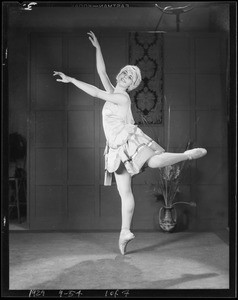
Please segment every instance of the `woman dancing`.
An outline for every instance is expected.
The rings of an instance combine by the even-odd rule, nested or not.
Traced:
[[[71,83],[91,96],[106,101],[102,110],[103,122],[103,127],[106,138],[105,161],[105,174],[104,185],[111,185],[112,175],[114,173],[118,190],[121,200],[121,215],[122,219],[119,240],[119,248],[122,255],[126,254],[126,246],[135,236],[130,230],[135,204],[131,186],[131,179],[133,175],[140,173],[143,167],[147,166],[151,168],[162,168],[169,165],[172,165],[185,160],[197,159],[207,154],[206,148],[196,148],[180,153],[168,153],[160,146],[135,125],[131,110],[131,101],[128,92],[138,87],[141,81],[141,72],[137,66],[127,65],[120,71],[116,78],[117,82],[115,88],[108,77],[100,45],[94,33],[91,30],[88,34],[92,44],[96,49],[96,65],[99,76],[106,91],[101,90],[94,86],[65,75],[63,72],[54,71],[53,77],[59,75],[62,79],[57,79],[58,82]]]

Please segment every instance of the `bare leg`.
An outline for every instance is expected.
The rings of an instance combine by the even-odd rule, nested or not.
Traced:
[[[117,186],[121,199],[121,214],[122,218],[121,231],[119,241],[119,246],[120,250],[123,255],[125,254],[127,243],[135,237],[133,233],[130,232],[131,223],[134,211],[135,203],[133,194],[131,188],[131,177],[129,173],[127,172],[125,168],[124,168],[122,172],[120,174],[116,173],[115,172],[116,183],[117,181]]]
[[[157,155],[154,156],[149,159],[147,163],[150,168],[160,168],[180,162],[188,159],[187,155],[186,155],[182,153],[172,153],[167,152]]]
[[[128,173],[125,168],[120,174],[115,173],[115,175],[117,186],[118,191],[121,198],[121,207],[122,221],[121,230],[125,229],[130,230],[132,218],[133,217],[134,209],[135,205],[134,198],[131,187],[131,177],[129,173]]]
[[[206,149],[202,148],[197,148],[189,150],[188,150],[183,153],[173,153],[165,152],[161,154],[156,155],[150,158],[147,162],[149,167],[152,168],[160,168],[178,163],[182,161],[200,158],[200,157],[205,156],[207,152]]]

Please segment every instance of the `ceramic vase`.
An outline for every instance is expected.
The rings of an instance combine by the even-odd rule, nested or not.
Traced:
[[[171,232],[175,229],[177,222],[177,216],[176,209],[173,207],[168,207],[164,206],[160,208],[159,215],[159,224],[162,229],[167,232]]]

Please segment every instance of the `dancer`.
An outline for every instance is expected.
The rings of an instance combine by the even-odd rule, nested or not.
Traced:
[[[68,76],[61,72],[55,71],[53,76],[59,76],[62,78],[57,80],[58,82],[71,83],[91,96],[106,101],[102,110],[103,120],[103,127],[106,138],[105,159],[105,172],[104,185],[111,185],[112,175],[115,175],[117,187],[121,200],[121,215],[122,219],[119,240],[119,247],[121,254],[125,255],[127,243],[136,237],[130,230],[135,204],[131,186],[131,179],[133,175],[140,173],[145,166],[152,168],[160,168],[186,160],[197,159],[207,154],[206,148],[196,148],[180,153],[168,153],[158,144],[154,141],[135,125],[131,110],[131,101],[128,92],[138,87],[141,81],[141,74],[140,69],[136,66],[128,65],[121,69],[116,78],[117,82],[115,88],[108,77],[100,45],[94,33],[91,31],[87,33],[92,44],[96,49],[96,65],[99,76],[106,91],[104,91],[92,85]]]

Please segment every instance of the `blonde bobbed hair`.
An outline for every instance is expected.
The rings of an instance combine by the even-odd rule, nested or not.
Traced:
[[[119,77],[123,71],[128,70],[132,72],[133,76],[133,80],[132,84],[128,87],[128,91],[130,91],[134,89],[139,86],[140,83],[142,79],[141,75],[141,71],[140,70],[137,66],[132,65],[128,65],[124,67],[120,70],[120,71],[116,78],[117,82],[119,78]]]

